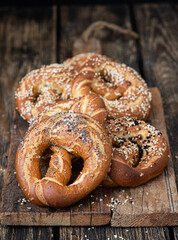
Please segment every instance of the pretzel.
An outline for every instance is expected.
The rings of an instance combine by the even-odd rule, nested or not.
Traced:
[[[160,131],[159,131],[152,126],[142,121],[130,118],[121,118],[123,119],[110,120],[107,126],[110,133],[112,139],[113,149],[112,155],[111,168],[109,172],[102,183],[103,186],[108,187],[120,186],[127,187],[135,187],[142,184],[155,177],[161,174],[168,162],[168,148],[167,144]]]
[[[103,126],[105,126],[106,118],[107,118],[107,114],[104,102],[100,97],[95,94],[92,93],[92,94],[77,98],[65,100],[57,100],[55,104],[44,107],[44,104],[43,106],[43,110],[41,106],[38,108],[37,106],[33,108],[33,115],[36,116],[40,114],[37,118],[35,118],[31,125],[32,126],[41,119],[42,119],[44,115],[51,116],[54,114],[61,112],[68,111],[76,112],[81,113],[87,114],[89,115],[96,120]]]
[[[16,107],[20,114],[23,118],[30,122],[36,115],[37,113],[42,112],[51,105],[62,99],[67,99],[71,98],[71,83],[73,79],[78,73],[77,69],[78,69],[80,65],[75,63],[71,58],[70,60],[70,64],[54,64],[43,66],[39,69],[34,70],[27,74],[20,82],[15,94],[15,99]]]
[[[105,103],[108,113],[111,118],[119,118],[124,116],[137,118],[146,120],[149,115],[151,107],[151,95],[144,80],[132,69],[123,64],[117,63],[104,56],[97,54],[91,54],[81,54],[67,60],[62,64],[53,64],[48,66],[44,66],[39,69],[34,70],[25,76],[20,83],[15,94],[16,106],[21,116],[29,121],[35,117],[36,109],[40,110],[42,113],[48,106],[53,104],[60,99],[67,99],[82,96],[92,92],[92,91],[102,97]]]
[[[32,71],[25,76],[20,83],[16,91],[15,96],[16,107],[19,112],[21,116],[29,121],[35,116],[36,108],[41,109],[42,112],[45,108],[45,107],[55,103],[59,99],[67,99],[70,97],[71,87],[71,80],[73,79],[74,73],[73,74],[61,64],[52,64],[48,66],[44,66],[39,69]]]
[[[17,151],[15,163],[16,174],[18,182],[25,196],[32,202],[38,205],[56,207],[63,207],[71,205],[83,198],[99,185],[108,171],[110,166],[111,156],[111,147],[110,140],[103,127],[95,120],[89,116],[81,113],[64,112],[62,113],[58,113],[51,116],[44,116],[39,123],[39,124],[29,130],[24,138]],[[76,180],[71,185],[66,185],[71,175],[70,171],[71,165],[69,153],[82,157],[84,161],[84,167]],[[51,146],[55,153],[50,161],[48,170],[45,176],[41,179],[40,167],[39,165],[40,159],[44,151]]]
[[[79,72],[75,79],[72,82],[72,96],[77,97],[92,93],[93,92],[101,96],[105,103],[108,113],[111,118],[132,117],[144,120],[148,118],[151,108],[151,94],[144,80],[140,77],[136,71],[129,67],[123,64],[117,63],[104,56],[96,54],[83,54],[75,57],[65,62],[65,65],[78,66],[77,71]]]

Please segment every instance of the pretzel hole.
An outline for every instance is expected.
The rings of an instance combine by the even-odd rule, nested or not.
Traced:
[[[143,155],[143,151],[141,146],[135,141],[131,138],[127,139],[123,138],[115,138],[113,144],[114,148],[118,149],[121,152],[124,159],[127,163],[130,166],[134,168],[138,166],[140,162]]]
[[[102,96],[108,100],[113,100],[120,99],[131,85],[131,82],[127,80],[126,80],[122,77],[114,80],[113,77],[108,74],[103,74],[101,73],[99,78],[95,81],[93,83],[91,86],[92,90],[96,93]]]
[[[41,92],[37,92],[34,97],[34,105],[36,105],[39,101],[43,94]]]
[[[137,167],[141,161],[141,160],[143,156],[143,151],[142,146],[138,144],[138,143],[135,139],[135,138],[129,138],[129,139],[132,143],[136,144],[139,150],[138,159],[138,161],[136,165],[132,167]],[[138,135],[136,138],[136,139],[140,140],[142,137],[142,135]]]
[[[109,77],[110,76],[105,75],[101,75],[101,79],[105,82],[107,83],[111,83],[111,81]]]
[[[34,105],[37,105],[38,103],[39,106],[44,105],[46,105],[54,103],[54,101],[60,98],[61,98],[62,93],[58,91],[58,89],[51,88],[49,87],[45,87],[45,86],[40,90],[39,90],[35,93],[34,100]]]
[[[53,153],[53,151],[49,148],[47,148],[43,153],[40,160],[40,169],[42,178],[45,177],[47,170],[49,166],[49,162],[51,158],[51,156]]]
[[[34,105],[36,105],[38,101],[38,99],[41,94],[40,93],[36,93],[38,94],[35,94],[34,99]]]
[[[72,162],[71,168],[72,170],[72,174],[70,180],[67,184],[68,185],[69,185],[75,181],[82,170],[84,165],[84,162],[82,158],[75,156],[71,154]],[[46,174],[49,167],[49,163],[51,159],[51,157],[54,153],[49,146],[43,153],[40,160],[40,164],[41,178],[45,177]]]
[[[82,158],[80,157],[76,157],[72,159],[72,173],[71,178],[68,184],[68,185],[73,183],[77,178],[82,170],[84,165],[84,162]]]

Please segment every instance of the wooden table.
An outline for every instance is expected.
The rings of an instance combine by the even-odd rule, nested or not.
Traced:
[[[161,93],[163,102],[170,145],[171,152],[174,162],[176,175],[178,171],[176,163],[178,156],[177,142],[178,144],[178,128],[176,122],[178,115],[178,36],[178,5],[164,4],[157,5],[141,4],[139,5],[102,5],[82,6],[66,5],[47,7],[1,7],[0,10],[0,119],[0,149],[1,153],[0,168],[0,189],[2,189],[6,172],[11,132],[12,118],[15,107],[14,102],[14,92],[21,77],[31,70],[39,67],[44,64],[49,64],[55,62],[61,62],[72,55],[73,43],[92,22],[102,20],[114,23],[122,27],[134,30],[139,34],[139,38],[136,40],[123,35],[110,32],[102,40],[102,53],[118,61],[126,63],[140,72],[147,82],[150,87],[158,87]],[[36,227],[0,226],[0,233],[1,239],[114,239],[176,239],[178,232],[176,227],[115,228],[107,226],[97,227]]]

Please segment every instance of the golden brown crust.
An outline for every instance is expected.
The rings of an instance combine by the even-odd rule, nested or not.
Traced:
[[[142,121],[134,119],[124,118],[119,119],[110,120],[107,125],[113,144],[113,149],[111,165],[111,169],[108,174],[109,178],[109,181],[104,181],[102,185],[108,187],[109,183],[111,186],[111,181],[118,186],[131,187],[135,187],[146,182],[151,179],[161,174],[168,162],[168,146],[166,142],[161,133],[152,126]]]
[[[39,110],[37,107],[35,108],[36,112],[35,116],[37,116],[32,122],[31,126],[33,125],[45,116],[51,116],[54,114],[62,112],[67,111],[82,113],[86,114],[90,116],[96,120],[103,126],[105,126],[106,121],[107,117],[107,114],[104,102],[100,97],[95,94],[92,93],[92,94],[77,98],[65,100],[57,100],[55,104],[44,107],[43,111],[41,111],[41,107]]]
[[[87,115],[79,113],[65,112],[63,113],[57,113],[50,116],[44,116],[35,127],[30,128],[19,147],[17,152],[15,164],[17,179],[22,190],[27,198],[29,198],[33,203],[44,206],[61,207],[68,206],[78,201],[98,186],[108,171],[109,169],[111,158],[111,146],[109,137],[99,123]],[[67,152],[74,154],[83,158],[84,162],[84,166],[81,173],[73,183],[67,186],[65,185],[68,181],[70,177],[70,173],[67,177],[62,172],[70,167],[70,156]],[[55,146],[53,159],[52,159],[47,173],[45,177],[41,179],[41,175],[39,165],[40,158],[45,149],[51,146]],[[62,148],[64,153],[60,154],[61,161],[65,162],[65,166],[60,172],[59,161],[56,162],[59,156],[60,148]]]
[[[71,72],[70,67],[66,68],[63,64],[50,64],[52,65],[42,66],[40,69],[34,70],[27,74],[21,81],[16,91],[15,96],[16,107],[19,112],[21,116],[29,121],[35,116],[36,112],[36,107],[42,111],[44,110],[44,107],[55,103],[59,99],[67,99],[71,97],[71,85],[72,79],[76,76],[76,72]]]
[[[15,96],[16,106],[21,116],[29,121],[40,111],[40,112],[44,111],[46,107],[53,104],[60,99],[69,99],[86,95],[92,92],[102,97],[105,104],[110,118],[119,118],[125,116],[130,117],[134,117],[138,119],[147,119],[151,109],[151,95],[144,80],[132,69],[123,64],[117,63],[104,56],[97,54],[81,54],[69,59],[62,64],[53,64],[48,66],[44,66],[39,69],[32,71],[25,76],[19,84]]]
[[[93,92],[101,96],[105,103],[108,113],[111,118],[129,117],[133,117],[139,119],[146,120],[150,114],[151,106],[151,94],[144,80],[140,77],[136,71],[126,65],[115,62],[108,58],[104,56],[97,54],[81,54],[67,61],[66,65],[69,64],[74,64],[78,66],[78,74],[72,83],[72,97],[78,97]]]

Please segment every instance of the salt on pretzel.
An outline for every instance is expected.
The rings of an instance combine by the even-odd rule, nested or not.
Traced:
[[[42,112],[51,105],[62,99],[67,99],[71,98],[71,85],[72,81],[78,73],[77,69],[79,69],[81,62],[76,63],[71,59],[69,59],[70,63],[66,64],[54,64],[43,66],[41,68],[34,70],[30,72],[24,77],[22,79],[19,84],[15,94],[15,99],[16,107],[21,116],[29,122],[36,116],[37,112]]]
[[[59,99],[68,99],[70,95],[71,87],[71,81],[73,78],[73,74],[61,64],[53,64],[41,67],[40,69],[34,70],[27,74],[20,82],[15,94],[15,99],[16,107],[22,117],[29,121],[34,118],[35,108],[41,108],[41,111],[45,109],[46,106],[53,104]]]
[[[17,179],[20,186],[25,195],[29,200],[38,205],[56,207],[63,207],[71,205],[83,198],[99,185],[108,171],[110,166],[111,156],[111,147],[110,140],[103,127],[95,120],[87,115],[79,113],[63,112],[65,113],[58,113],[51,116],[44,116],[37,126],[30,128],[19,147],[16,155],[15,166]],[[76,180],[71,185],[66,185],[70,177],[70,166],[71,168],[70,156],[68,153],[74,154],[83,158],[84,162],[84,167]],[[49,167],[45,177],[41,179],[40,166],[40,158],[45,150],[45,149],[53,145],[54,154],[49,164]],[[69,170],[69,172],[66,177],[65,172]],[[62,153],[60,150],[62,147]]]
[[[36,120],[38,122],[44,115],[51,116],[54,114],[61,112],[68,111],[76,112],[81,113],[87,114],[96,120],[103,126],[105,126],[105,123],[107,118],[107,114],[104,102],[100,97],[95,94],[91,93],[91,94],[81,97],[72,99],[64,100],[57,100],[55,104],[46,106],[47,107],[42,106],[38,107],[37,106],[33,108],[33,115],[35,116],[40,115],[32,122],[31,126],[35,124]]]
[[[22,80],[17,88],[15,96],[16,106],[21,116],[29,121],[35,116],[36,109],[44,111],[46,107],[55,103],[59,99],[67,99],[82,96],[92,92],[102,96],[109,114],[111,118],[117,118],[125,116],[131,116],[140,119],[145,119],[148,117],[151,107],[151,95],[143,79],[132,69],[123,64],[117,63],[104,56],[97,54],[81,54],[67,60],[62,64],[53,64],[48,66],[44,66],[27,74]]]
[[[151,94],[144,80],[140,77],[136,71],[126,65],[115,62],[104,56],[97,54],[83,54],[75,57],[65,62],[66,65],[77,66],[78,75],[76,77],[72,82],[72,96],[77,97],[92,93],[93,92],[101,96],[105,103],[108,113],[111,118],[132,117],[144,120],[148,118],[151,108]]]
[[[122,118],[108,121],[107,127],[109,132],[112,139],[113,149],[111,164],[111,168],[105,179],[102,183],[103,186],[108,187],[120,186],[127,187],[135,187],[142,184],[155,177],[161,174],[168,162],[168,146],[160,131],[156,129],[152,126],[142,121],[130,118]]]

